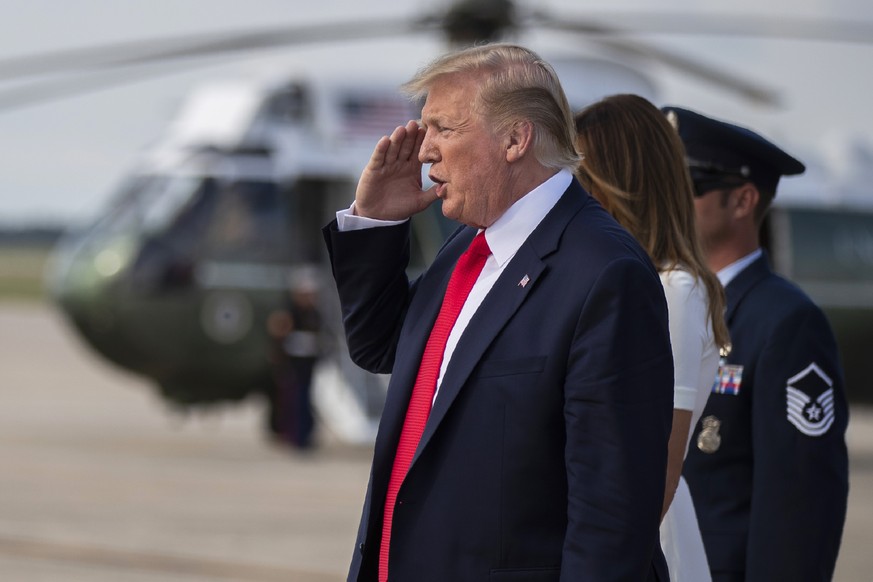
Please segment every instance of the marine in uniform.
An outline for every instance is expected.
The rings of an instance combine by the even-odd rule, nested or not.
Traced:
[[[749,130],[676,107],[663,108],[683,140],[695,189],[695,204],[699,230],[710,266],[725,286],[731,347],[723,352],[711,394],[694,434],[683,472],[691,490],[714,582],[732,581],[832,580],[845,518],[848,492],[848,459],[845,438],[848,410],[836,341],[825,315],[798,287],[772,271],[765,251],[760,248],[759,230],[781,176],[803,173],[804,165],[761,136]]]

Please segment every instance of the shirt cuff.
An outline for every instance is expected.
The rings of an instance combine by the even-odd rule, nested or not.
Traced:
[[[674,403],[673,408],[676,409],[693,411],[695,407],[698,389],[691,387],[678,385],[674,387]]]
[[[337,225],[339,231],[346,231],[361,230],[374,227],[395,226],[403,223],[410,219],[398,220],[400,221],[383,220],[359,216],[354,214],[355,203],[353,201],[351,205],[348,209],[341,210],[336,212]]]

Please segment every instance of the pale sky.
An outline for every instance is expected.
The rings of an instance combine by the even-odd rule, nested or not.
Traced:
[[[204,68],[190,68],[75,97],[0,113],[0,224],[21,224],[44,221],[86,222],[99,214],[140,152],[159,136],[167,120],[188,91],[201,81],[227,77],[254,68],[280,68],[287,58],[353,61],[363,67],[395,67],[412,72],[443,49],[437,38],[405,39],[387,42],[363,42],[256,53],[247,58],[223,58]],[[657,104],[680,105],[757,129],[815,168],[825,163],[831,172],[846,172],[847,144],[859,143],[873,150],[873,116],[868,105],[873,94],[873,34],[869,44],[775,40],[689,35],[651,34],[635,38],[691,56],[780,91],[784,105],[775,109],[757,107],[661,66],[645,66],[658,87]],[[419,3],[408,0],[353,1],[233,0],[32,0],[0,3],[0,55],[6,58],[71,47],[193,33],[327,21],[337,16],[364,18],[421,14],[421,5],[435,9],[446,2]],[[685,12],[701,15],[759,15],[783,17],[836,18],[873,24],[873,3],[865,0],[606,0],[517,0],[518,4],[578,18],[594,13]],[[552,50],[584,52],[586,44],[566,35],[533,34],[514,39],[548,56]],[[816,173],[782,184],[787,189],[817,191]],[[14,85],[0,81],[0,92]]]

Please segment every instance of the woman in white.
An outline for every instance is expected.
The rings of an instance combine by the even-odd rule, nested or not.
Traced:
[[[661,544],[674,582],[708,582],[711,578],[690,494],[681,472],[692,429],[698,421],[711,390],[718,366],[719,346],[728,346],[728,332],[723,316],[725,303],[722,286],[705,264],[695,228],[692,184],[685,162],[684,148],[675,130],[653,104],[637,95],[614,95],[589,106],[576,116],[577,147],[584,156],[576,175],[589,192],[642,244],[659,270],[667,301],[675,370],[673,427],[670,439],[661,536]]]

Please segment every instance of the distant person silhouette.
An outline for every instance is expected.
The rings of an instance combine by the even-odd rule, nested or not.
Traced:
[[[297,267],[291,278],[289,289],[283,308],[273,312],[268,316],[267,329],[273,341],[271,357],[275,383],[271,397],[270,430],[276,439],[299,449],[310,449],[314,444],[313,436],[315,425],[312,404],[312,379],[315,366],[322,354],[322,317],[318,307],[319,293],[321,288],[314,266]]]

